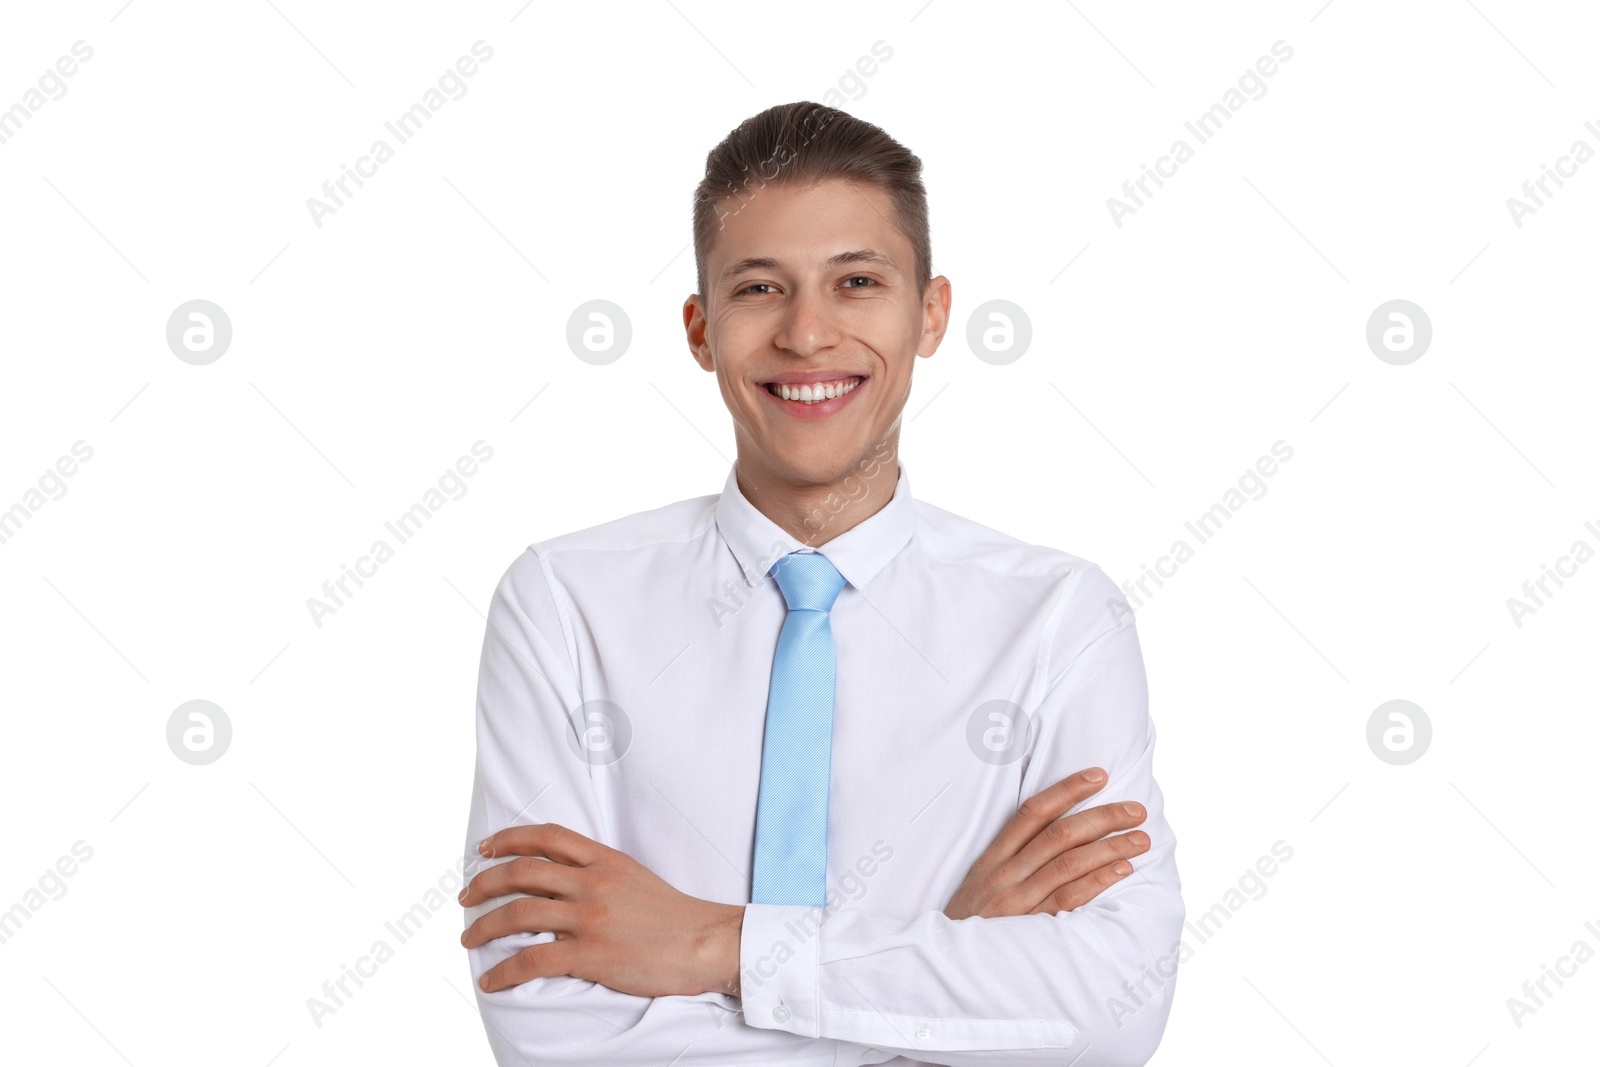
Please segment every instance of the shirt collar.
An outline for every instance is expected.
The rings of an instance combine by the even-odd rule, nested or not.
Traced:
[[[737,486],[736,467],[730,468],[714,517],[720,532],[751,584],[767,574],[780,557],[794,551],[821,551],[855,589],[861,591],[908,542],[916,521],[907,468],[902,460],[897,460],[897,482],[893,496],[880,510],[848,530],[812,548],[790,535],[751,504]],[[810,524],[825,533],[828,515],[825,507]]]

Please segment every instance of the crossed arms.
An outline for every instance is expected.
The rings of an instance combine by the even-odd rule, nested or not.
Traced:
[[[879,1062],[893,1055],[954,1067],[1002,1064],[1142,1065],[1152,1055],[1166,1025],[1183,913],[1171,834],[1151,771],[1154,741],[1136,636],[1127,618],[1064,641],[1048,672],[1053,682],[1035,714],[1038,734],[1022,784],[1027,798],[944,908],[907,918],[847,909],[822,919],[822,909],[786,905],[718,903],[684,894],[623,852],[604,844],[606,820],[587,764],[571,755],[567,713],[582,701],[544,558],[524,558],[507,571],[493,595],[480,670],[477,710],[478,760],[468,832],[472,879],[462,897],[469,923],[463,937],[491,1045],[502,1065],[602,1062],[627,1066],[835,1063],[835,1041],[850,1043],[849,1062]],[[1096,569],[1071,594],[1078,605],[1114,586]],[[778,964],[771,961],[774,944],[794,942],[796,929],[814,931]],[[1083,776],[1088,759],[1108,773],[1100,783]]]

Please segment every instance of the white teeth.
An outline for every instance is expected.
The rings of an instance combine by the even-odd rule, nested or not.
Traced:
[[[771,391],[778,393],[783,399],[803,403],[815,403],[835,398],[851,391],[858,386],[863,378],[825,383],[808,383],[796,387],[784,384],[771,387]]]

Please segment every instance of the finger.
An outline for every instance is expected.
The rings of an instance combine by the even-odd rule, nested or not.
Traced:
[[[1044,828],[1020,851],[1015,859],[1006,863],[1007,872],[1019,880],[1027,878],[1062,853],[1101,839],[1114,832],[1134,828],[1147,818],[1147,809],[1135,802],[1119,802],[1094,807],[1056,819]]]
[[[508,855],[544,856],[572,866],[586,866],[613,850],[573,830],[555,823],[546,823],[510,827],[499,831],[484,839],[478,846],[479,854],[490,858]]]
[[[485,868],[473,877],[458,897],[458,902],[464,907],[472,907],[486,900],[516,892],[529,893],[545,897],[569,898],[578,887],[572,867],[540,857],[520,857]]]
[[[1135,829],[1126,834],[1115,835],[1067,851],[1047,863],[1018,887],[1016,894],[1024,900],[1044,901],[1059,890],[1100,870],[1113,867],[1120,861],[1129,860],[1148,851],[1150,844],[1149,834]]]
[[[494,939],[517,933],[571,932],[574,917],[571,904],[541,897],[520,897],[481,916],[467,927],[460,938],[463,947],[474,948]]]
[[[1055,913],[1068,910],[1073,910],[1086,904],[1106,889],[1129,876],[1133,871],[1132,864],[1125,860],[1118,860],[1113,863],[1100,868],[1083,877],[1059,888],[1033,909],[1033,913]]]
[[[1004,862],[1017,854],[1049,823],[1103,787],[1106,780],[1104,769],[1090,768],[1059,781],[1025,800],[1016,813],[979,858],[978,864]]]
[[[535,978],[560,976],[568,974],[568,946],[561,942],[551,942],[527,947],[490,968],[479,980],[479,987],[486,992],[492,992],[518,985]]]

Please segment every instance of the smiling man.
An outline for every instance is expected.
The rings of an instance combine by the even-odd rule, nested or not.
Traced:
[[[949,322],[951,284],[933,274],[921,161],[880,129],[837,110],[804,102],[772,108],[744,122],[711,152],[693,205],[698,287],[682,310],[691,355],[717,382],[734,424],[738,457],[721,491],[534,544],[505,571],[492,600],[478,681],[476,771],[468,829],[467,949],[487,1032],[499,1064],[738,1065],[769,1064],[1144,1064],[1162,1037],[1175,983],[1183,912],[1173,838],[1152,769],[1155,735],[1132,613],[1098,566],[1062,551],[1033,546],[913,498],[898,439],[916,360],[936,352]]]

